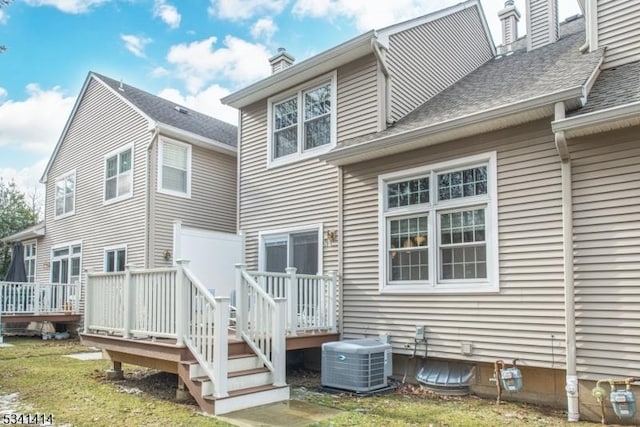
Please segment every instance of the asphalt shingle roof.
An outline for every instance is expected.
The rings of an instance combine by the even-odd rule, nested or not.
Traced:
[[[603,70],[598,77],[591,91],[590,91],[586,105],[582,108],[569,115],[576,116],[636,102],[640,102],[640,61],[638,61],[609,69]]]
[[[237,147],[237,127],[233,125],[162,98],[121,82],[97,73],[91,72],[97,77],[155,121],[168,125],[205,137],[233,147]],[[177,111],[176,106],[184,109],[187,113]]]
[[[563,36],[555,43],[530,51],[520,49],[510,54],[490,60],[451,86],[430,99],[403,118],[397,121],[395,125],[383,131],[347,141],[339,145],[335,150],[345,147],[384,137],[457,119],[474,113],[524,101],[530,99],[584,84],[594,71],[603,54],[602,50],[582,54],[578,49],[584,42],[584,18],[563,25]]]

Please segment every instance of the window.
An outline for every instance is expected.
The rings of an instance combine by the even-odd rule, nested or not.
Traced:
[[[126,262],[126,247],[119,247],[115,248],[105,248],[105,260],[104,262],[105,266],[104,268],[105,272],[121,272],[125,270]]]
[[[269,126],[270,130],[269,155],[269,164],[276,164],[313,156],[326,151],[335,145],[335,123],[336,119],[335,82],[335,74],[331,77],[325,77],[317,80],[293,93],[288,94],[269,101]]]
[[[495,153],[419,168],[408,171],[387,174],[380,177],[380,223],[383,237],[380,242],[381,274],[381,291],[386,292],[427,292],[494,291],[498,289],[497,276],[497,255],[496,178]]]
[[[73,244],[61,246],[52,249],[51,264],[51,283],[65,283],[72,284],[80,281],[81,269],[81,256],[82,252],[81,243]]]
[[[31,243],[25,243],[24,248],[24,254],[25,270],[28,282],[35,282],[36,274],[36,252],[37,246],[35,241]]]
[[[160,141],[159,148],[159,167],[158,190],[163,193],[186,197],[190,197],[191,187],[191,145],[177,142]]]
[[[105,178],[104,201],[112,201],[130,197],[132,194],[132,147],[122,149],[118,152],[110,154],[105,157]]]
[[[74,214],[75,194],[75,188],[76,176],[75,171],[73,171],[57,179],[55,183],[55,216],[60,217]]]
[[[315,227],[277,231],[261,234],[262,258],[261,266],[265,271],[274,272],[284,272],[287,267],[297,267],[297,273],[304,274],[317,274],[320,270],[321,262],[320,227]]]

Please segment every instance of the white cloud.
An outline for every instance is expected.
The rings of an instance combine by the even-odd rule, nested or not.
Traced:
[[[36,84],[31,83],[27,87],[28,98],[22,101],[7,100],[0,105],[0,147],[6,146],[15,148],[30,153],[35,153],[39,155],[49,154],[52,150],[60,136],[75,101],[74,97],[65,97],[58,86],[48,90],[43,90]]]
[[[260,39],[262,38],[269,41],[277,31],[278,27],[270,17],[264,17],[255,22],[251,29],[251,34],[254,39]]]
[[[175,29],[179,27],[181,22],[181,15],[178,11],[176,7],[168,3],[164,0],[155,0],[154,4],[153,13],[153,17],[159,17],[164,22],[172,29]]]
[[[0,9],[0,25],[6,24],[8,21],[9,15],[6,14],[3,9]]]
[[[134,35],[130,35],[122,34],[121,38],[125,43],[126,49],[136,56],[141,57],[145,57],[144,48],[153,41],[149,38],[139,37]]]
[[[253,44],[232,36],[226,36],[223,43],[224,47],[217,49],[213,48],[218,38],[212,37],[187,44],[172,45],[166,59],[176,67],[176,75],[186,82],[187,88],[191,94],[199,91],[209,82],[215,78],[225,78],[234,83],[245,84],[264,77],[270,74],[270,67],[268,61],[270,55],[265,46],[258,44]]]
[[[8,93],[4,88],[0,87],[0,98],[5,98],[8,94]]]
[[[39,205],[43,207],[45,190],[44,185],[38,183],[48,162],[48,157],[43,157],[32,164],[21,169],[9,168],[0,168],[0,177],[7,182],[14,181],[19,191],[20,191],[28,197],[35,196]]]
[[[221,103],[220,99],[230,93],[228,90],[216,84],[210,86],[198,93],[190,95],[183,95],[179,90],[171,88],[165,89],[158,94],[159,96],[190,108],[194,110],[211,116],[229,123],[237,124],[238,119],[237,110]]]
[[[293,14],[299,17],[331,18],[342,17],[353,20],[358,30],[363,31],[383,27],[410,19],[451,5],[451,1],[441,0],[427,2],[423,0],[398,0],[373,3],[369,0],[296,0],[293,9]]]
[[[76,14],[80,14],[89,12],[93,8],[108,2],[112,0],[25,0],[25,3],[31,6],[49,6],[54,7],[65,13]]]
[[[235,20],[249,19],[255,16],[267,14],[279,14],[287,4],[289,0],[210,0],[209,13],[220,18]]]
[[[160,66],[155,68],[151,71],[151,77],[157,78],[162,77],[168,76],[171,73],[165,68]]]

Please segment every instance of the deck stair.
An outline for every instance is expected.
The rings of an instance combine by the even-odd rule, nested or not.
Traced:
[[[178,375],[190,393],[204,412],[214,415],[219,415],[255,406],[288,400],[290,395],[289,386],[273,386],[273,375],[264,365],[258,356],[253,353],[250,348],[242,343],[238,343],[242,345],[230,344],[228,360],[227,389],[227,397],[215,397],[215,386],[198,361],[194,358],[189,358],[180,362],[178,369]]]

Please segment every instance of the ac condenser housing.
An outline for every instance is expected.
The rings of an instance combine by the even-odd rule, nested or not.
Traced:
[[[362,339],[323,343],[322,348],[321,373],[321,386],[335,388],[357,392],[367,392],[387,387],[387,378],[392,372],[392,348],[390,344],[384,344],[379,341],[370,339]]]

